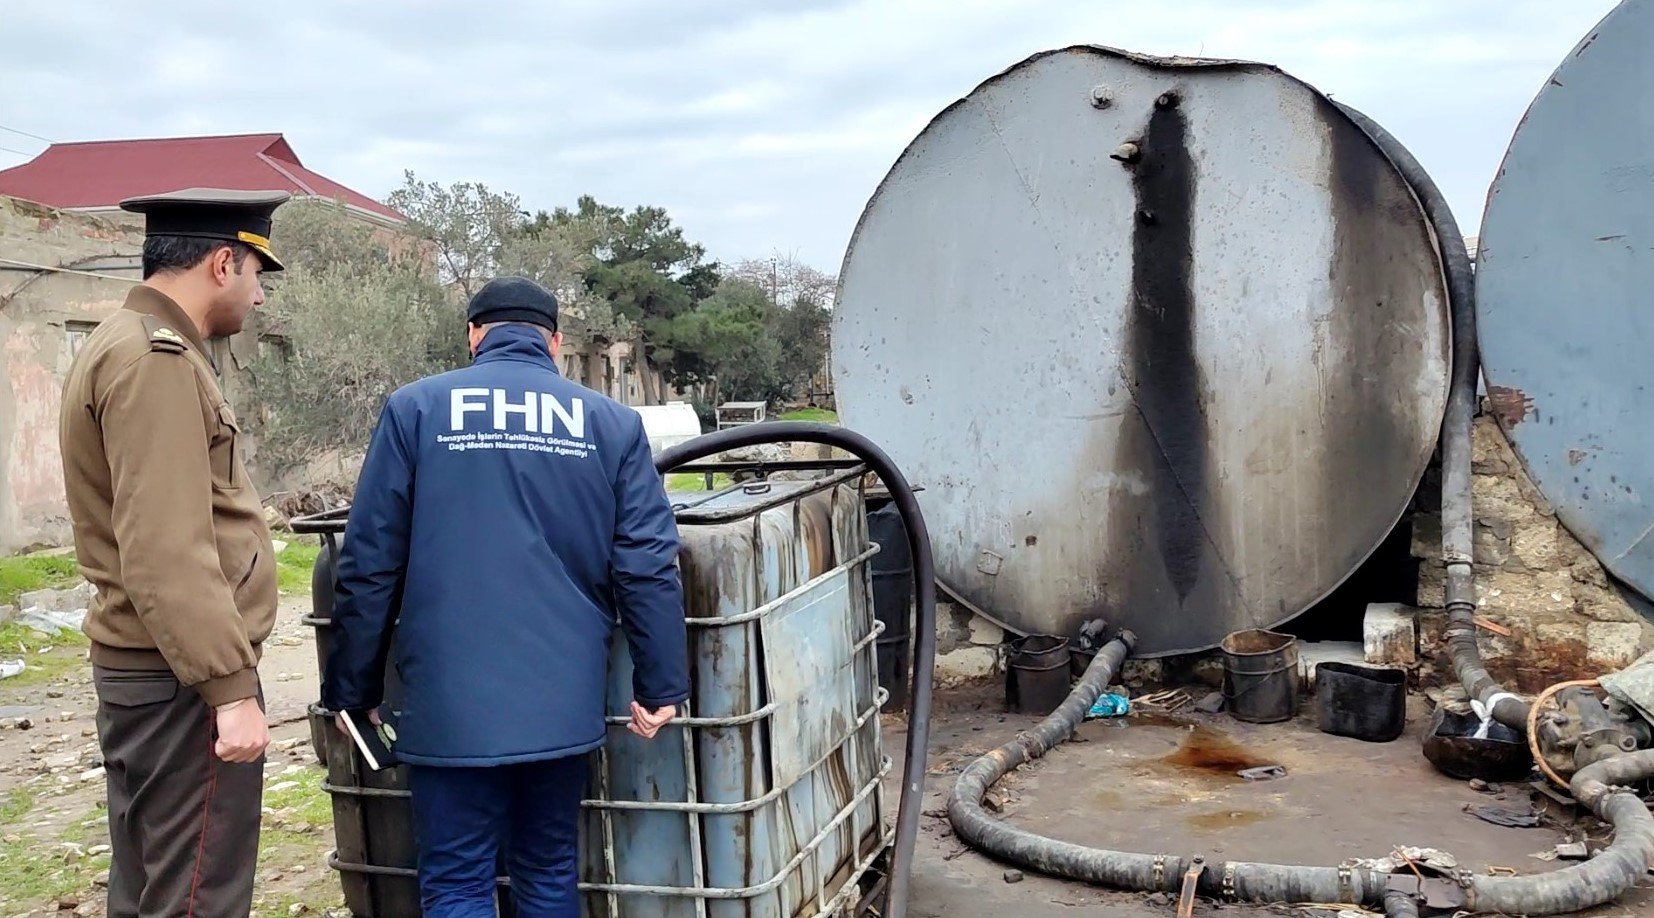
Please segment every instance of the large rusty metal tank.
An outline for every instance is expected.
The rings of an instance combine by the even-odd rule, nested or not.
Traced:
[[[1654,81],[1654,1],[1631,0],[1619,5],[1575,47],[1543,86],[1516,131],[1488,199],[1480,236],[1477,266],[1478,331],[1490,404],[1527,470],[1562,522],[1619,578],[1646,596],[1654,596],[1654,377],[1649,351],[1654,339],[1654,103],[1647,91]]]
[[[1069,634],[1096,615],[1136,630],[1144,656],[1212,648],[1230,631],[1281,624],[1327,595],[1374,551],[1405,511],[1433,451],[1446,399],[1450,344],[1444,273],[1427,217],[1403,177],[1363,132],[1318,91],[1270,66],[1240,62],[1155,59],[1088,45],[1040,54],[990,79],[936,117],[906,149],[867,204],[843,263],[833,326],[834,387],[844,423],[882,444],[916,484],[933,535],[940,578],[958,595],[1018,631]]]

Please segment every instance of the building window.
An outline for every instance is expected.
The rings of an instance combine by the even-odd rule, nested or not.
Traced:
[[[65,326],[65,332],[70,358],[75,358],[82,346],[96,328],[99,323],[86,321],[66,321]]]

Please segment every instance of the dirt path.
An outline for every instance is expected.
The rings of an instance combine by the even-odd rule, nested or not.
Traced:
[[[83,646],[61,647],[29,659],[40,670],[57,674],[43,682],[22,678],[0,682],[0,906],[0,916],[104,915],[102,883],[108,866],[103,774],[93,725],[96,705]],[[264,829],[255,915],[320,914],[341,904],[337,882],[324,861],[332,842],[330,813],[319,785],[322,774],[311,748],[306,709],[318,696],[317,662],[312,630],[300,621],[311,605],[309,596],[283,596],[276,631],[267,645],[261,667],[273,740],[267,768]]]

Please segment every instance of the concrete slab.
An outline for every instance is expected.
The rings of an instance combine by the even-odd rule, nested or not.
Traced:
[[[1498,794],[1481,793],[1435,772],[1419,753],[1425,710],[1415,701],[1406,735],[1391,744],[1374,744],[1322,734],[1315,730],[1309,705],[1295,722],[1268,726],[1246,725],[1221,715],[1168,718],[1142,717],[1085,723],[1078,738],[996,785],[1006,796],[1005,817],[1020,826],[1064,841],[1123,850],[1205,855],[1209,863],[1231,859],[1330,866],[1350,857],[1383,857],[1399,846],[1435,847],[1455,854],[1463,866],[1484,874],[1493,866],[1534,874],[1555,868],[1530,856],[1569,839],[1551,828],[1509,829],[1482,822],[1464,810],[1478,803],[1520,808],[1528,802],[1526,787],[1510,786]],[[945,815],[946,798],[961,767],[1038,719],[1004,714],[994,687],[944,693],[933,715],[933,738],[910,915],[955,918],[1010,912],[1020,918],[1074,914],[1073,909],[1116,918],[1171,918],[1174,903],[1028,874],[1023,882],[1006,883],[1007,866],[968,849],[954,837]],[[1593,918],[1654,915],[1653,880],[1617,904],[1588,914]],[[1289,775],[1276,781],[1250,783],[1234,775],[1237,766],[1283,764]],[[1280,912],[1264,907],[1224,906],[1224,913],[1239,918]],[[887,728],[887,748],[899,757],[904,738],[902,724]],[[898,782],[891,781],[888,799],[893,813]],[[1207,902],[1195,911],[1209,914],[1217,907]]]

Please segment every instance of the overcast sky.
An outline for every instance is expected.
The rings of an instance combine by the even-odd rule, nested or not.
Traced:
[[[0,168],[21,163],[53,141],[281,131],[307,166],[377,198],[399,186],[404,168],[443,183],[472,179],[519,195],[528,209],[551,209],[587,192],[606,204],[662,204],[716,258],[725,262],[782,252],[835,272],[864,201],[904,147],[934,114],[993,74],[1039,50],[1091,42],[1150,53],[1242,58],[1273,63],[1376,118],[1410,147],[1445,190],[1466,233],[1475,234],[1486,190],[1523,109],[1563,57],[1614,4],[1613,0],[1079,0],[861,2],[758,0],[560,0],[462,3],[455,0],[287,0],[278,4],[137,0],[93,4],[46,0],[0,0]]]

